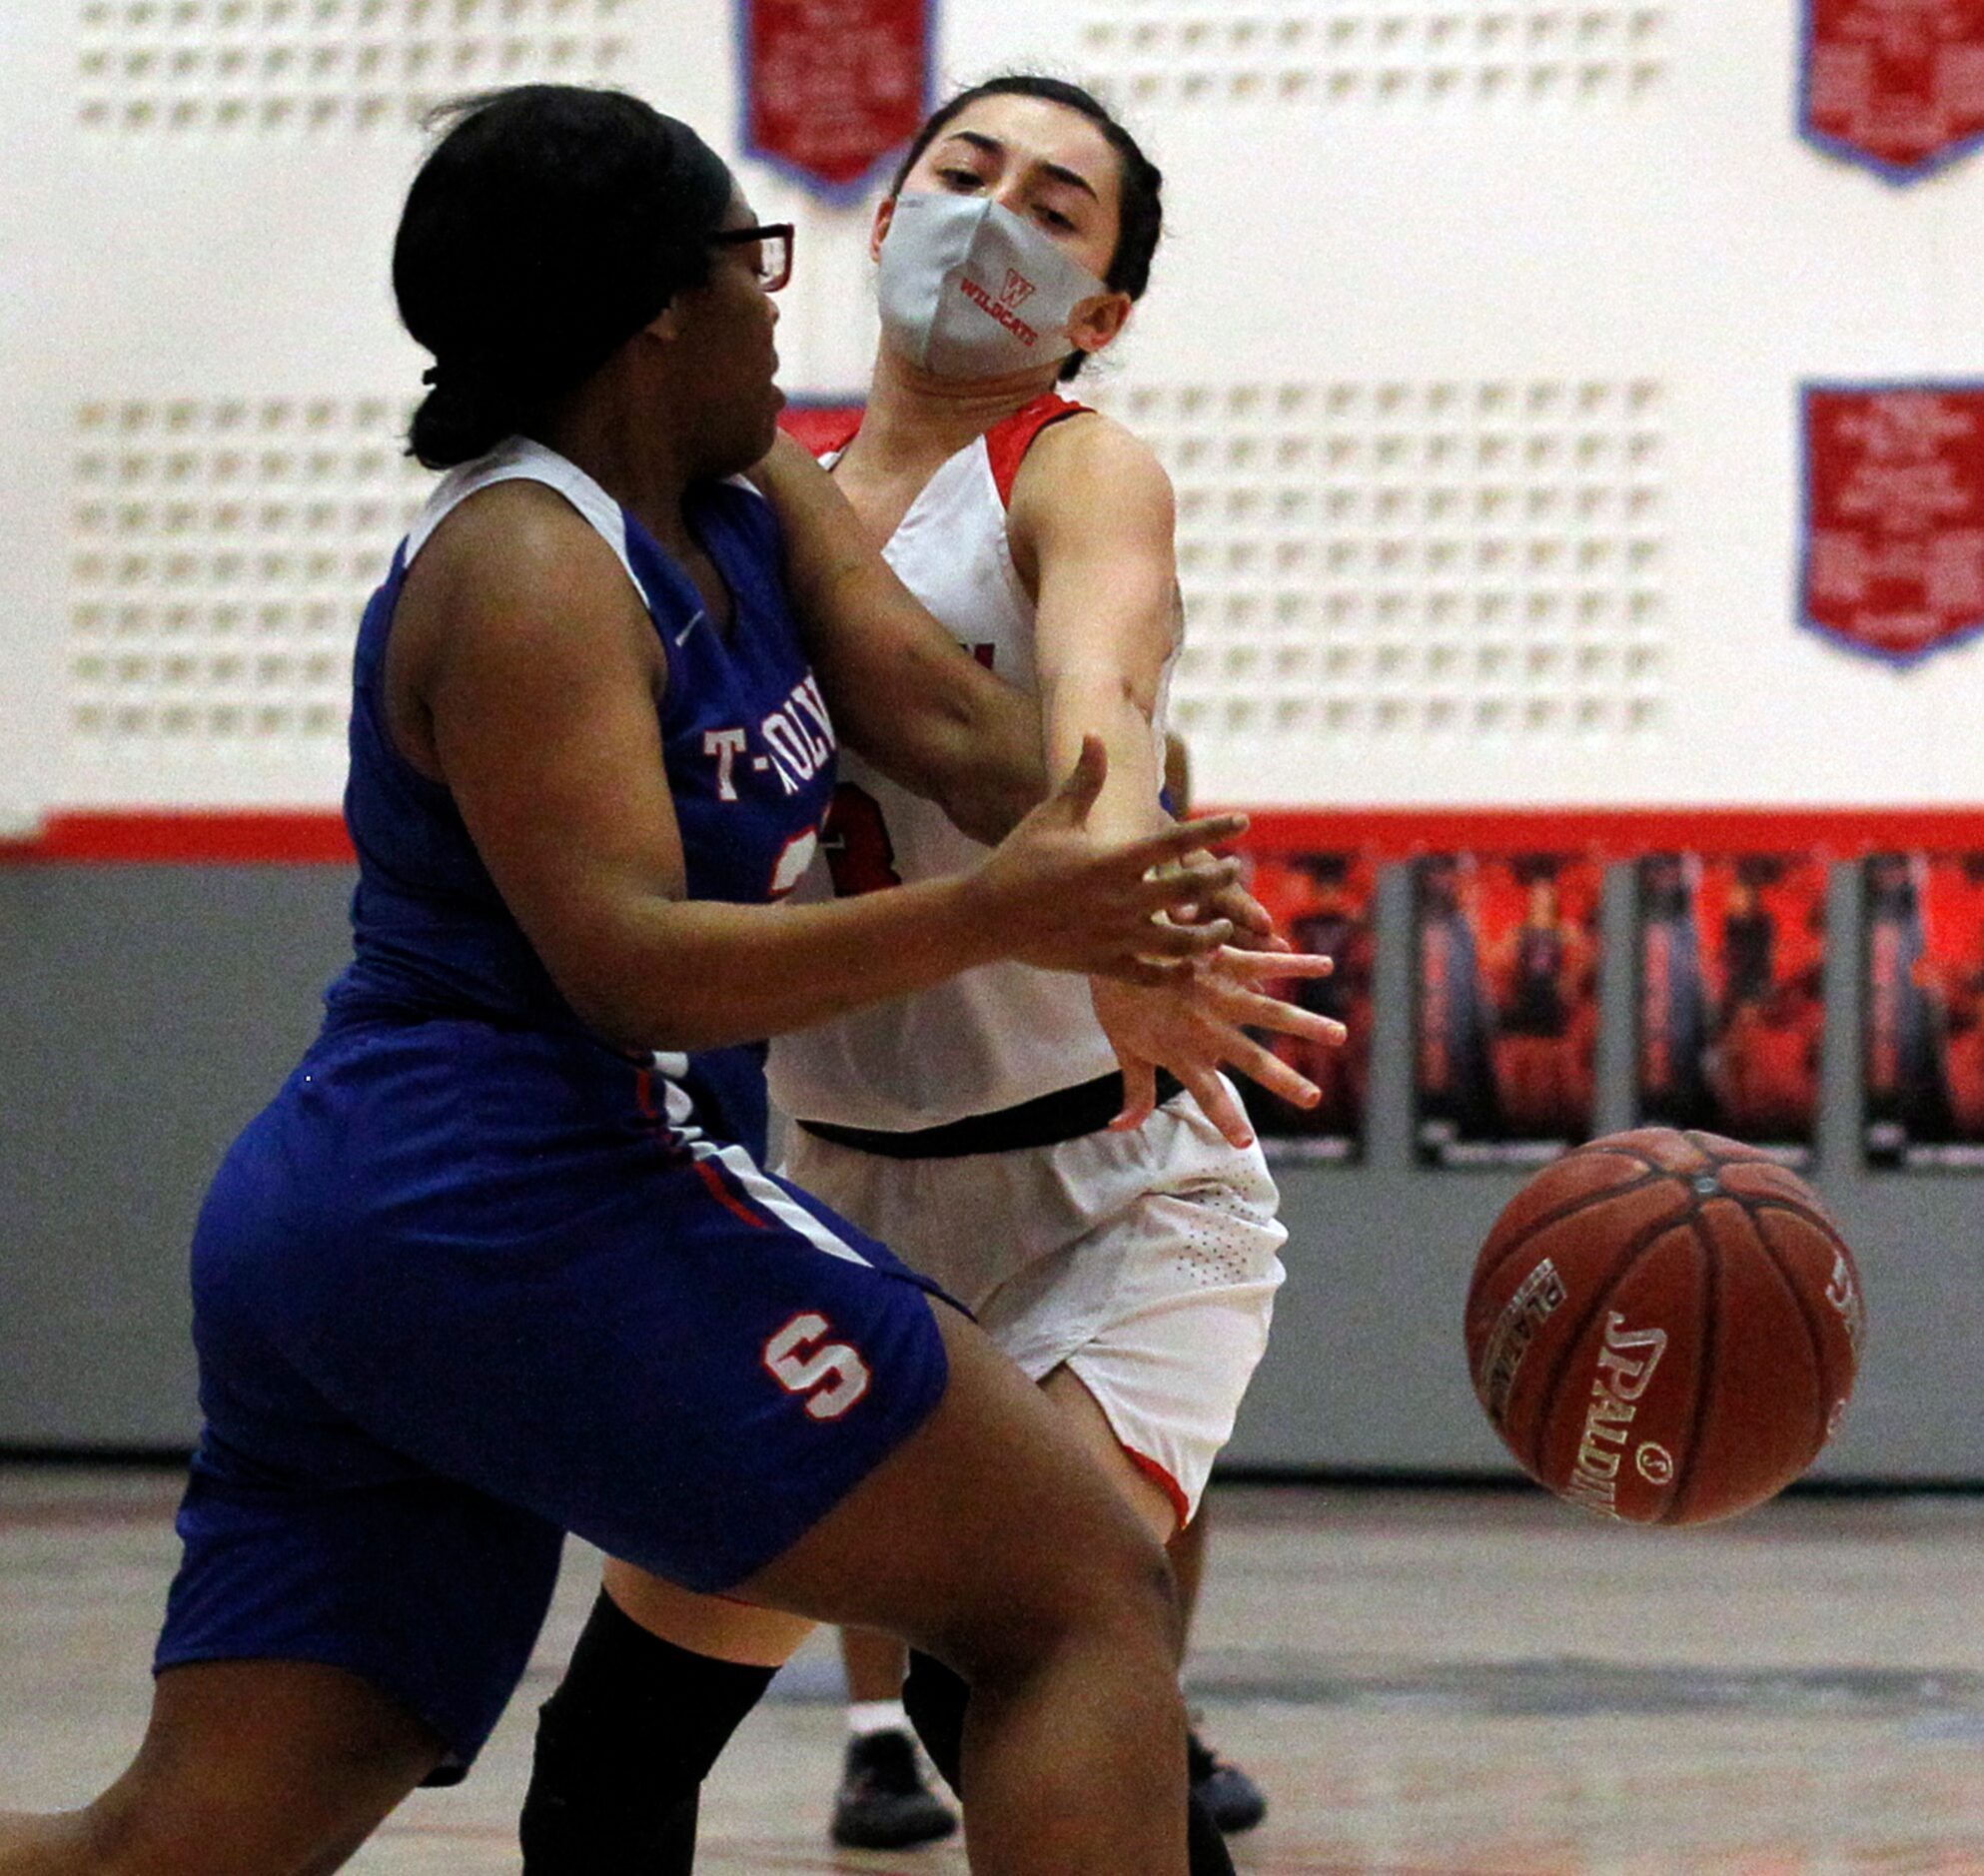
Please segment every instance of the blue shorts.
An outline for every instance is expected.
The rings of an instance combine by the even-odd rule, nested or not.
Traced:
[[[948,1367],[924,1282],[871,1239],[757,1165],[744,1148],[664,1125],[665,1091],[634,1065],[587,1041],[439,1020],[330,1031],[228,1154],[201,1215],[192,1258],[204,1430],[179,1522],[185,1556],[172,1592],[156,1665],[261,1657],[326,1663],[359,1673],[428,1722],[464,1766],[484,1744],[523,1670],[553,1585],[564,1530],[696,1591],[730,1588],[781,1554],[924,1421],[944,1393]]]

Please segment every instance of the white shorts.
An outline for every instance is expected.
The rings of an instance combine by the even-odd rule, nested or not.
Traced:
[[[1047,1147],[945,1159],[899,1160],[789,1130],[785,1174],[950,1291],[1029,1377],[1039,1382],[1065,1363],[1092,1393],[1126,1451],[1167,1489],[1183,1523],[1193,1515],[1267,1342],[1286,1232],[1274,1217],[1279,1197],[1260,1148],[1231,1148],[1189,1095],[1180,1095],[1135,1134],[1096,1133]]]

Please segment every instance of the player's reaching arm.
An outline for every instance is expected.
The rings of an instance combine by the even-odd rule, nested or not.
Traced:
[[[841,739],[897,784],[936,802],[962,831],[991,845],[1001,839],[1047,791],[1037,703],[978,664],[904,586],[867,535],[835,482],[794,440],[782,436],[751,477],[774,504],[785,536],[787,583],[812,662]]]
[[[1103,739],[1111,771],[1092,821],[1099,834],[1145,833],[1163,823],[1161,752],[1156,722],[1167,670],[1179,643],[1180,621],[1174,542],[1175,503],[1169,478],[1149,448],[1108,420],[1091,414],[1050,426],[1029,451],[1014,486],[1009,527],[1015,562],[1036,593],[1035,655],[1045,767],[1059,773],[1087,735]]]
[[[1147,446],[1104,418],[1083,417],[1044,430],[1016,479],[1010,520],[1015,561],[1037,590],[1036,653],[1046,765],[1052,769],[1090,737],[1103,741],[1111,769],[1089,824],[1097,833],[1131,838],[1167,821],[1159,798],[1165,758],[1155,724],[1168,669],[1183,629],[1174,548],[1175,504],[1169,478]],[[1334,1043],[1344,1040],[1343,1026],[1263,994],[1262,982],[1325,974],[1331,961],[1225,949],[1195,972],[1190,994],[1149,995],[1131,986],[1097,981],[1095,1007],[1125,1074],[1125,1105],[1116,1126],[1138,1127],[1155,1109],[1157,1066],[1190,1064],[1177,1072],[1213,1122],[1238,1146],[1252,1142],[1252,1127],[1218,1070],[1233,1067],[1297,1106],[1313,1106],[1321,1091],[1246,1034],[1249,1025]],[[1268,941],[1265,913],[1250,936],[1256,946]]]

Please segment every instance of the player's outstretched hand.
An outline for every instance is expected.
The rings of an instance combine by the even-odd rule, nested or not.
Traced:
[[[1254,1131],[1220,1070],[1231,1067],[1296,1107],[1313,1107],[1322,1096],[1317,1086],[1245,1032],[1251,1028],[1286,1034],[1329,1045],[1340,1045],[1348,1035],[1343,1024],[1264,993],[1256,987],[1264,981],[1316,978],[1330,974],[1334,961],[1319,954],[1274,953],[1225,947],[1201,965],[1158,988],[1098,980],[1092,985],[1096,1011],[1123,1067],[1126,1103],[1111,1128],[1123,1132],[1143,1125],[1155,1109],[1157,1069],[1164,1068],[1176,1075],[1229,1142],[1240,1148],[1252,1144]]]
[[[1103,845],[1088,831],[1087,820],[1107,773],[1107,754],[1101,739],[1090,736],[1068,778],[993,851],[974,876],[987,918],[997,920],[1007,956],[1035,966],[1107,976],[1149,986],[1162,985],[1218,951],[1236,936],[1234,922],[1225,916],[1202,916],[1239,879],[1239,861],[1213,858],[1206,849],[1245,830],[1245,816],[1227,815],[1179,824],[1135,841]],[[1286,958],[1276,958],[1282,976],[1290,975]]]

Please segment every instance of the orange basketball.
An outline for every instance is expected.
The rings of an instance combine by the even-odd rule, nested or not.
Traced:
[[[1809,1187],[1759,1150],[1705,1133],[1648,1128],[1602,1138],[1545,1167],[1502,1211],[1479,1256],[1469,1296],[1465,1336],[1477,1396],[1516,1460],[1562,1498],[1623,1522],[1689,1524],[1729,1516],[1772,1496],[1810,1464],[1839,1422],[1854,1382],[1866,1317],[1854,1259]]]

